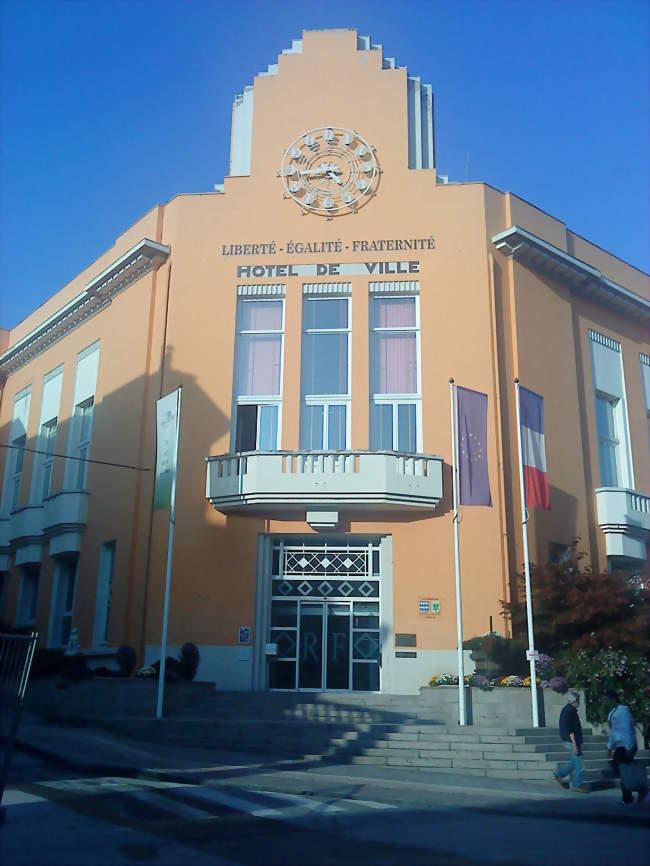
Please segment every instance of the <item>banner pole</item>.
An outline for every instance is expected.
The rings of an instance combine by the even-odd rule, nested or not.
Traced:
[[[533,616],[530,575],[528,541],[527,528],[528,516],[526,506],[523,462],[520,406],[519,379],[515,377],[516,412],[518,441],[519,471],[523,540],[524,565],[527,619],[532,709],[533,726],[538,729],[539,725],[538,699],[536,677],[536,663],[534,658],[530,653],[534,652]]]
[[[466,715],[464,681],[464,667],[463,644],[462,615],[460,576],[458,513],[457,475],[457,458],[456,413],[454,379],[450,378],[450,387],[451,434],[452,442],[452,477],[454,544],[456,595],[457,641],[459,724],[463,727],[466,723]]]
[[[169,608],[173,542],[175,522],[175,506],[176,484],[181,417],[182,386],[178,388],[177,418],[175,450],[172,478],[169,533],[164,602],[161,645],[161,652],[158,687],[156,715],[157,720],[162,717],[164,692],[167,646],[167,640]]]

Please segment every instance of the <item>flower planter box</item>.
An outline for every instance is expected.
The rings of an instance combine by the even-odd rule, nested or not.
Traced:
[[[525,728],[532,727],[532,708],[531,689],[527,687],[496,687],[488,691],[475,687],[465,686],[465,699],[468,725],[503,728]],[[458,686],[434,686],[421,688],[420,694],[427,707],[431,707],[434,715],[446,723],[453,724],[458,721]],[[566,695],[560,694],[550,689],[537,688],[540,726],[557,727],[561,710],[566,703]],[[581,701],[579,712],[582,723],[586,725],[584,700]]]

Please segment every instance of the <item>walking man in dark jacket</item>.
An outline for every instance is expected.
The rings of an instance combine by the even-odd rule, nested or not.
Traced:
[[[568,785],[564,780],[571,775],[571,790],[580,793],[588,793],[587,788],[583,786],[584,772],[584,761],[582,755],[582,744],[583,738],[581,725],[578,713],[580,698],[579,693],[571,690],[567,693],[567,703],[562,710],[559,719],[559,734],[566,748],[570,753],[570,760],[558,768],[557,772],[553,772],[554,777],[559,784],[566,788]]]

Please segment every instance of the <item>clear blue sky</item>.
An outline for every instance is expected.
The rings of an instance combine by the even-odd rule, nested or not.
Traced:
[[[118,234],[156,204],[182,192],[211,191],[227,172],[232,98],[305,29],[353,27],[384,45],[384,51],[434,87],[438,170],[454,180],[480,180],[517,194],[566,222],[569,227],[645,271],[650,270],[649,167],[649,6],[646,0],[606,2],[390,2],[255,0],[211,2],[92,0],[1,0],[0,13],[0,326],[13,326],[109,247]]]

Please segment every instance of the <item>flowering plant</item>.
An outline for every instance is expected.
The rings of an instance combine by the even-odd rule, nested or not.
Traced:
[[[609,648],[598,650],[582,649],[575,653],[567,654],[565,661],[567,675],[574,684],[585,691],[587,719],[593,722],[606,721],[611,705],[605,697],[605,692],[609,689],[616,691],[630,710],[635,721],[643,727],[647,737],[650,714],[650,660],[646,654]]]
[[[550,688],[554,691],[562,694],[566,693],[568,689],[568,685],[566,680],[562,677],[557,676],[550,679],[548,684]]]
[[[523,680],[523,684],[526,688],[531,686],[531,678],[532,677],[528,676]],[[539,685],[541,684],[541,681],[539,677],[536,677],[536,684]]]
[[[545,653],[540,653],[536,665],[536,669],[543,677],[544,675],[548,676],[551,672],[554,665],[554,659],[549,655]]]
[[[446,673],[439,675],[433,675],[429,681],[429,687],[437,686],[458,685],[458,676],[450,673]],[[471,685],[471,679],[470,675],[464,675],[464,681],[465,685]]]
[[[510,675],[502,678],[499,683],[500,686],[511,687],[523,687],[524,683],[521,677],[514,675]]]

